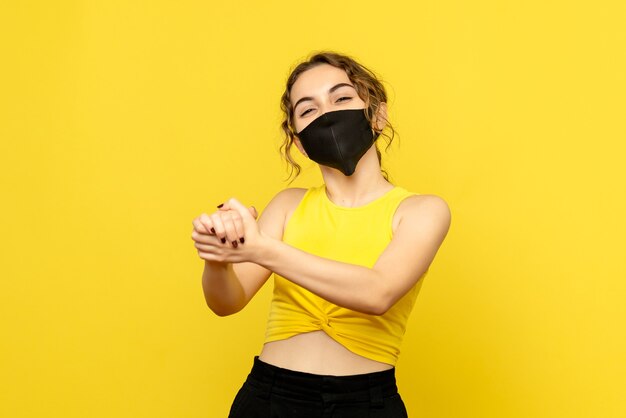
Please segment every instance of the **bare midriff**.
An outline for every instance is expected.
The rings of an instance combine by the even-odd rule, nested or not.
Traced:
[[[282,368],[316,374],[333,375],[344,375],[363,374],[391,369],[392,365],[369,359],[352,352],[333,339],[322,330],[305,333],[302,333],[286,339],[265,343],[265,344],[258,358],[262,361]]]

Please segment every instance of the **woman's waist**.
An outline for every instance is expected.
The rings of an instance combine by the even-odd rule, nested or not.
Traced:
[[[397,389],[394,368],[377,372],[365,373],[350,375],[326,375],[295,371],[278,367],[262,361],[256,355],[252,369],[246,380],[246,384],[253,388],[257,394],[267,399],[274,394],[284,399],[289,398],[302,402],[312,402],[325,404],[326,402],[349,403],[368,401],[373,402],[382,402],[382,399],[397,395]]]
[[[291,370],[317,374],[341,376],[376,372],[392,369],[392,365],[364,357],[351,351],[332,338],[322,330],[301,333],[285,339],[266,342],[258,358],[264,362],[279,367]]]

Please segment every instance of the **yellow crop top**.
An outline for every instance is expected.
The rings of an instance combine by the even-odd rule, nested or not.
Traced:
[[[332,338],[354,353],[370,359],[394,365],[397,361],[407,322],[427,270],[417,283],[383,315],[370,315],[338,306],[273,272],[274,287],[265,336],[265,342],[285,339],[301,333],[323,330]],[[318,256],[371,268],[392,238],[392,220],[397,207],[404,198],[416,194],[397,186],[375,200],[359,207],[343,207],[332,202],[326,193],[325,184],[308,189],[286,225],[283,237],[285,243]]]

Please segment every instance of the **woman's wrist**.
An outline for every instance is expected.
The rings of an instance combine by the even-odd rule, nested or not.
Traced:
[[[260,232],[258,239],[254,246],[255,247],[251,253],[251,257],[250,261],[256,264],[263,265],[270,255],[273,247],[275,246],[277,240]]]
[[[222,280],[227,277],[227,268],[229,263],[221,262],[214,261],[205,259],[204,269],[203,274],[203,281],[205,278],[208,279],[219,280],[220,277]]]
[[[204,259],[205,264],[205,268],[211,270],[225,270],[227,266],[228,263],[211,260],[208,260]]]

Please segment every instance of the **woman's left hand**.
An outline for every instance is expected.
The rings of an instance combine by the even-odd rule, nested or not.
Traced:
[[[258,256],[260,247],[265,237],[260,230],[255,217],[258,216],[254,207],[251,208],[255,215],[235,198],[231,198],[221,205],[220,210],[210,215],[203,215],[199,219],[205,226],[207,230],[214,229],[216,239],[208,240],[201,244],[196,244],[197,248],[204,253],[205,258],[221,262],[229,262],[233,263],[249,261],[254,262],[254,256]]]

